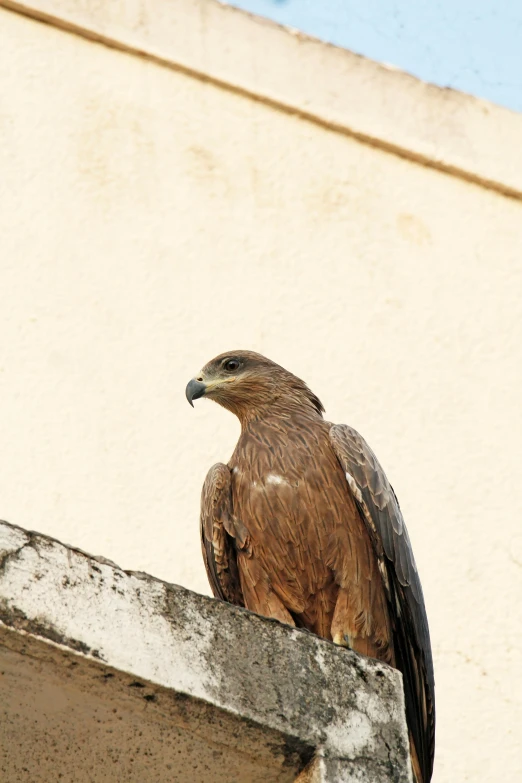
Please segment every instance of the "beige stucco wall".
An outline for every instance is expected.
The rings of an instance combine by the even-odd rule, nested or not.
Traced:
[[[215,353],[241,346],[261,351],[306,379],[326,405],[328,418],[357,426],[377,452],[398,493],[411,534],[426,595],[435,655],[438,709],[436,782],[522,780],[519,737],[522,715],[520,667],[522,578],[521,393],[522,118],[483,102],[437,89],[339,50],[310,42],[207,0],[105,4],[41,1],[38,12],[77,23],[79,35],[0,8],[0,282],[1,290],[0,417],[0,516],[195,590],[209,592],[199,550],[198,511],[200,486],[209,465],[230,455],[239,429],[231,415],[205,401],[192,412],[184,398],[185,382]]]

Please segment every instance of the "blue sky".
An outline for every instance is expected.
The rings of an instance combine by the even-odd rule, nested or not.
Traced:
[[[390,63],[427,81],[467,92],[522,112],[522,0],[401,0],[295,0],[234,0],[231,4],[301,30],[309,34],[382,62]]]

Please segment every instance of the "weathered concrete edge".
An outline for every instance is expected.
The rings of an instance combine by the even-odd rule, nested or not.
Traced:
[[[381,765],[375,764],[373,759],[360,759],[352,762],[326,757],[319,751],[300,773],[294,783],[387,783],[390,779],[388,771]]]
[[[317,637],[155,579],[144,574],[127,573],[102,558],[94,558],[47,537],[0,522],[0,619],[5,625],[69,649],[144,680],[196,698],[319,749],[328,757],[354,762],[371,759],[376,768],[389,771],[389,779],[402,783],[411,781],[401,679],[399,673],[382,664],[338,648]]]
[[[141,713],[145,709],[146,719],[170,730],[181,729],[213,745],[263,761],[272,761],[281,768],[303,769],[313,756],[314,748],[294,737],[285,735],[201,700],[169,689],[109,666],[101,661],[75,651],[65,646],[7,626],[0,622],[0,668],[4,668],[4,653],[11,653],[6,662],[12,672],[13,655],[24,659],[19,665],[32,667],[33,662],[38,662],[40,682],[47,680],[52,693],[52,686],[63,677],[67,683],[75,689],[78,699],[83,695],[100,699],[117,712]]]
[[[522,115],[465,94],[428,84],[404,73],[212,0],[179,0],[176,4],[147,0],[132,5],[94,2],[78,3],[73,0],[34,0],[27,2],[0,0],[0,6],[126,53],[133,54],[294,115],[383,150],[516,199],[522,199]]]

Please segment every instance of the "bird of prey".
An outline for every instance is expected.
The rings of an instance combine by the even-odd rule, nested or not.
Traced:
[[[402,671],[413,773],[417,783],[428,783],[432,777],[435,725],[434,681],[429,632],[421,586],[406,527],[395,493],[376,457],[361,435],[349,426],[329,423],[323,419],[324,405],[302,380],[260,354],[238,349],[213,358],[187,386],[186,395],[192,406],[194,400],[206,396],[235,414],[241,423],[241,435],[228,465],[218,463],[211,468],[204,483],[201,500],[201,544],[209,581],[215,597],[290,625],[305,628],[333,642],[392,665]]]

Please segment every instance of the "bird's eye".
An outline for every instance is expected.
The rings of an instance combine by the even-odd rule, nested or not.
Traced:
[[[236,371],[239,367],[239,361],[236,359],[231,359],[224,362],[224,369],[228,372],[232,372]]]

